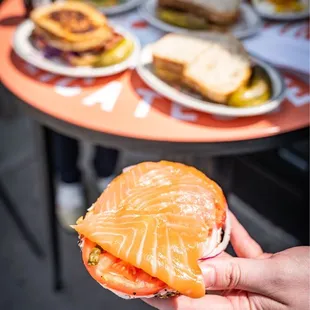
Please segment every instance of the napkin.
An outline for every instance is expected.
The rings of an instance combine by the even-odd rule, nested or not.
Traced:
[[[289,37],[281,36],[276,36],[273,34],[262,32],[262,33],[246,40],[244,44],[247,50],[252,54],[272,64],[277,67],[287,70],[298,72],[304,74],[309,75],[309,41],[305,39],[298,39]]]

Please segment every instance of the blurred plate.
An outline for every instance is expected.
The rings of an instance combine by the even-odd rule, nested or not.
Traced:
[[[16,30],[13,39],[13,48],[17,55],[27,62],[39,68],[56,74],[74,77],[99,77],[110,76],[121,72],[131,67],[135,66],[140,50],[140,44],[138,39],[121,27],[112,25],[115,30],[134,42],[134,52],[126,60],[118,64],[106,67],[74,67],[67,64],[56,58],[50,59],[45,58],[42,52],[34,47],[31,42],[30,37],[34,27],[33,21],[27,20],[19,25]]]
[[[298,12],[284,12],[280,13],[275,11],[274,5],[263,0],[252,0],[253,5],[258,14],[265,18],[270,19],[282,21],[291,21],[303,19],[307,18],[309,15],[309,7],[307,7],[304,11]],[[308,0],[301,1],[307,5]]]
[[[152,43],[143,48],[137,66],[137,72],[144,82],[151,88],[163,96],[188,108],[216,115],[235,117],[243,117],[266,114],[279,107],[285,96],[285,86],[283,78],[277,70],[263,61],[256,58],[252,57],[252,62],[262,67],[268,73],[272,87],[272,97],[263,105],[252,107],[239,108],[231,107],[213,102],[206,101],[196,93],[191,93],[184,90],[179,90],[168,84],[155,75],[153,71],[152,58]]]
[[[141,4],[142,0],[122,0],[120,4],[112,6],[106,7],[98,5],[97,6],[97,7],[100,11],[106,15],[112,15],[124,13],[131,10],[135,8],[139,5]],[[96,4],[93,0],[91,3]]]
[[[235,25],[231,26],[230,31],[238,38],[244,38],[256,34],[260,30],[262,26],[262,22],[260,18],[252,8],[249,4],[242,3],[240,7],[240,17],[238,21]],[[192,30],[168,24],[161,20],[157,16],[157,0],[146,0],[144,4],[140,8],[140,12],[141,16],[153,26],[166,32],[171,32],[187,34],[195,33],[195,35],[202,35],[209,30]]]

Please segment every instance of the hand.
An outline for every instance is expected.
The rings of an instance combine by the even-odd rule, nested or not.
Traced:
[[[225,253],[215,258],[209,259],[201,264],[201,268],[203,272],[208,295],[200,299],[193,299],[183,296],[165,300],[155,298],[149,299],[144,299],[145,302],[158,309],[163,310],[262,310],[304,310],[309,308],[309,280],[310,276],[309,261],[310,247],[297,247],[275,254],[264,253],[259,245],[255,242],[231,213],[232,225],[231,243],[238,257],[237,259]]]

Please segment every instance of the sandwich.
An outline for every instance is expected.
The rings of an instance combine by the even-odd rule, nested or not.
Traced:
[[[267,2],[273,6],[274,6],[275,11],[279,13],[292,12],[299,12],[307,10],[307,9],[309,6],[309,0],[267,0]]]
[[[86,214],[84,218],[79,219],[73,227],[79,234],[83,262],[90,275],[103,287],[124,298],[150,298],[155,297],[166,298],[182,294],[192,298],[200,298],[205,295],[206,289],[200,267],[200,263],[205,259],[219,255],[228,246],[230,235],[230,225],[227,204],[221,188],[197,169],[178,163],[162,161],[160,162],[144,162],[131,167],[111,182],[107,188]]]
[[[56,57],[74,66],[109,66],[120,62],[129,57],[133,50],[133,42],[116,32],[109,24],[105,16],[91,6],[84,3],[76,2],[57,2],[50,5],[37,8],[31,14],[31,18],[35,26],[31,38],[34,46],[43,52],[45,56],[49,58]]]
[[[176,34],[168,34],[154,44],[152,49],[153,57],[153,66],[155,74],[161,79],[174,86],[180,86],[200,95],[204,98],[222,104],[229,104],[233,106],[247,106],[260,104],[267,101],[264,99],[270,95],[270,88],[260,75],[254,71],[249,56],[239,41],[232,36],[211,32],[203,38],[192,37]],[[249,100],[243,100],[243,104],[238,105],[235,99],[240,97],[240,89],[247,90],[253,73],[256,73],[256,78],[262,81],[266,87],[251,92],[253,95],[249,97]],[[234,96],[232,101],[231,99],[233,94],[239,90],[239,96]]]
[[[181,27],[192,29],[208,29],[216,27],[225,30],[230,25],[237,21],[239,14],[240,0],[224,0],[220,1],[216,0],[158,0],[158,5],[157,12],[160,19],[168,23]]]

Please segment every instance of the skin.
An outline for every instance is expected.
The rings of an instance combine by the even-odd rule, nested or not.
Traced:
[[[225,253],[216,258],[210,259],[201,264],[206,286],[208,289],[208,295],[200,299],[193,299],[183,296],[165,300],[155,298],[143,300],[147,303],[157,309],[164,310],[278,310],[302,310],[309,309],[310,305],[309,292],[310,266],[310,247],[297,247],[274,254],[264,253],[260,246],[252,239],[235,217],[231,213],[232,225],[231,243],[238,257],[232,257]]]

